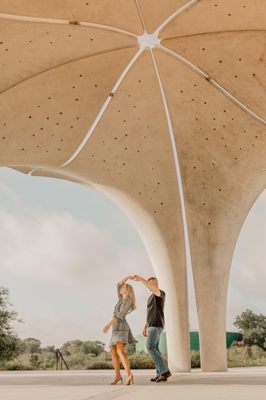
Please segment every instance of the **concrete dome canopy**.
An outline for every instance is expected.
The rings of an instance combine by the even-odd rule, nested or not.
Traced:
[[[160,1],[144,0],[46,0],[0,0],[0,164],[40,176],[51,176],[89,184],[113,198],[127,213],[135,223],[146,245],[158,276],[167,293],[167,334],[170,365],[175,370],[186,371],[190,370],[186,273],[189,256],[186,251],[190,247],[199,321],[202,367],[206,371],[222,371],[226,369],[225,325],[227,288],[233,251],[242,225],[250,208],[266,185],[265,85],[266,5],[263,0],[167,0]]]

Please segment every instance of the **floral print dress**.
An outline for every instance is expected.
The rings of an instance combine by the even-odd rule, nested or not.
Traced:
[[[128,323],[126,320],[126,315],[133,311],[132,306],[132,300],[128,297],[124,299],[120,293],[120,286],[118,282],[117,287],[118,297],[118,301],[115,306],[113,316],[117,321],[112,328],[112,334],[110,343],[110,347],[116,345],[117,342],[122,342],[126,345],[138,342],[134,338]]]

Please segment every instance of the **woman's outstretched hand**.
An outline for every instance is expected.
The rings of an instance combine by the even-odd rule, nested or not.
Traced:
[[[116,324],[117,324],[117,320],[118,319],[114,318],[103,328],[103,332],[106,333],[108,333],[108,331],[110,328],[112,326]]]
[[[134,281],[141,281],[142,279],[142,277],[138,275],[134,275],[133,278]]]
[[[131,276],[128,276],[123,279],[119,282],[120,287],[121,286],[129,280],[134,280],[134,276],[133,275],[129,275]]]

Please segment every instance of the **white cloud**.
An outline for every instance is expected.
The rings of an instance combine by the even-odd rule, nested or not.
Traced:
[[[64,285],[72,285],[74,281],[83,286],[86,281],[91,283],[95,279],[110,277],[114,274],[114,280],[119,270],[123,274],[141,270],[144,262],[149,262],[146,256],[140,251],[120,246],[110,233],[94,224],[79,220],[65,212],[53,214],[47,214],[37,215],[33,212],[25,216],[16,216],[0,211],[0,220],[1,228],[0,232],[1,250],[1,268],[16,276],[27,279],[39,279]]]
[[[147,275],[152,273],[151,263],[143,250],[123,246],[113,237],[111,232],[101,228],[95,224],[80,220],[66,212],[52,213],[37,212],[33,210],[27,210],[26,215],[14,215],[4,211],[0,211],[1,273],[2,280],[11,290],[11,298],[15,307],[19,312],[19,316],[24,320],[24,324],[17,326],[18,332],[22,337],[31,336],[39,337],[44,344],[54,344],[59,345],[68,340],[78,338],[101,339],[108,342],[107,338],[102,333],[102,328],[112,317],[113,308],[117,300],[115,283],[120,279],[129,274],[135,273]],[[139,333],[142,329],[145,319],[147,291],[135,283],[138,306],[138,310],[130,318],[135,334]]]
[[[137,273],[145,276],[154,274],[147,255],[143,249],[134,249],[120,245],[113,237],[111,232],[101,229],[97,225],[78,220],[66,212],[43,214],[28,211],[26,216],[15,216],[11,214],[0,212],[0,239],[3,248],[2,259],[2,268],[9,277],[8,281],[17,280],[23,286],[25,282],[31,282],[38,290],[38,300],[33,289],[24,297],[25,305],[19,312],[25,323],[19,327],[19,333],[24,337],[30,335],[40,337],[45,344],[59,344],[71,338],[99,338],[107,340],[101,331],[103,325],[111,318],[114,305],[116,301],[115,282],[128,274]],[[132,324],[133,331],[137,334],[141,332],[145,321],[146,307],[146,301],[149,294],[141,284],[134,284],[136,293],[138,309],[129,318]],[[190,300],[190,312],[191,328],[197,328],[197,320],[194,305]],[[66,305],[61,305],[54,292],[53,287],[57,288],[58,298],[62,298]],[[43,293],[42,287],[48,288],[48,294]],[[71,300],[75,304],[69,309]],[[48,302],[44,308],[43,302]],[[40,318],[39,313],[44,314]],[[52,311],[50,306],[53,302]]]
[[[266,314],[266,297],[265,292],[266,270],[266,237],[265,233],[266,229],[266,191],[264,191],[252,208],[246,220],[239,237],[236,248],[233,260],[229,286],[228,309],[228,326],[232,326],[232,323],[237,313],[240,313],[247,308]]]
[[[6,202],[7,204],[11,202],[14,206],[18,207],[21,206],[22,199],[21,198],[18,194],[7,185],[4,181],[0,179],[0,187],[1,199],[1,203],[2,203]]]

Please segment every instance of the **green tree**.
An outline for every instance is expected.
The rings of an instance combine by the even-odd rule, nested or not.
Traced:
[[[52,353],[55,354],[56,352],[55,346],[53,345],[51,346],[47,346],[47,347],[42,349],[42,352]]]
[[[29,354],[41,353],[41,342],[39,339],[31,338],[27,338],[23,340],[24,353]]]
[[[104,343],[103,343],[99,341],[84,341],[81,346],[82,353],[85,354],[94,354],[96,357],[104,351]]]
[[[237,328],[241,330],[244,338],[244,342],[249,346],[255,345],[266,351],[266,316],[262,314],[256,314],[248,309],[240,315],[236,316],[234,324]]]
[[[93,354],[93,355],[97,356],[103,352],[104,352],[104,343],[103,343],[99,341],[90,341],[72,340],[74,341],[69,341],[64,344],[63,345],[60,349],[63,354],[67,356],[80,354],[81,355]]]
[[[12,359],[20,353],[21,349],[21,345],[20,341],[14,331],[12,325],[13,322],[17,320],[17,313],[13,310],[11,308],[9,301],[9,293],[8,288],[0,287],[0,362],[7,361]]]
[[[33,369],[39,369],[40,367],[41,360],[40,359],[38,354],[34,353],[32,355],[31,353],[29,360],[30,364]]]

